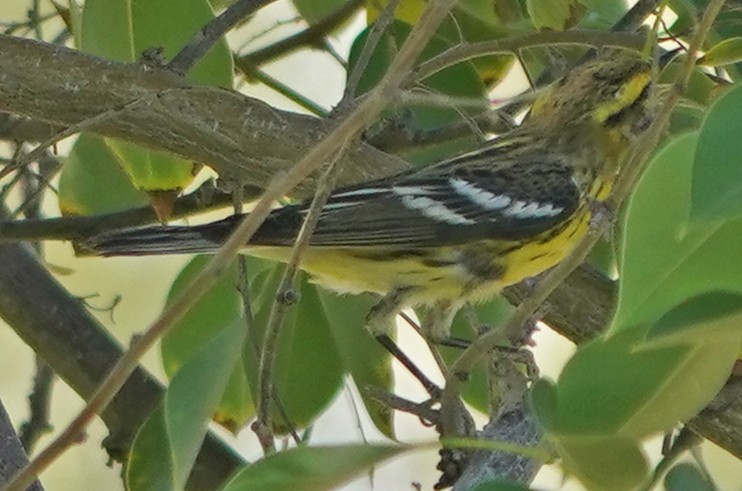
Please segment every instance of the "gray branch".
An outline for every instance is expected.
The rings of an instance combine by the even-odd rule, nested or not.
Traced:
[[[185,158],[203,163],[215,169],[222,179],[262,187],[275,175],[288,169],[334,126],[335,122],[274,109],[263,102],[232,91],[211,87],[196,86],[173,73],[143,64],[122,64],[101,59],[67,48],[26,39],[0,35],[0,110],[58,126],[70,126],[105,114],[110,116],[88,130],[103,136],[118,137],[149,147],[168,151]],[[397,172],[407,166],[406,162],[360,142],[347,153],[345,170],[339,177],[340,186]]]
[[[36,259],[30,249],[22,245],[0,245],[0,315],[31,348],[43,357],[68,385],[84,399],[88,399],[122,354],[122,348],[87,311],[81,302],[60,285]],[[137,430],[160,401],[164,391],[161,385],[143,369],[137,369],[101,417],[111,433],[104,444],[111,456],[119,460],[123,459]],[[235,452],[210,432],[206,438],[193,469],[188,485],[191,490],[216,489],[244,462]]]
[[[5,483],[20,469],[28,464],[28,458],[22,444],[13,427],[9,417],[1,401],[0,402],[0,485]],[[32,486],[28,488],[28,491],[43,491],[43,488],[37,480]]]

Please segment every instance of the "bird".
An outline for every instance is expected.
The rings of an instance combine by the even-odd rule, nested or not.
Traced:
[[[326,201],[300,265],[319,284],[337,292],[353,294],[368,292],[382,296],[367,316],[367,326],[376,336],[389,336],[397,314],[405,307],[429,306],[422,328],[429,340],[448,339],[453,316],[465,303],[488,300],[504,288],[546,271],[564,259],[587,232],[596,204],[606,199],[632,144],[651,124],[652,66],[639,53],[614,49],[576,67],[537,95],[523,124],[469,150],[426,167],[334,190]],[[88,239],[82,246],[93,253],[104,256],[211,253],[223,244],[245,215],[237,214],[219,221],[195,226],[147,226],[106,232]],[[279,261],[288,262],[296,236],[311,206],[309,201],[275,208],[243,249],[245,254]]]

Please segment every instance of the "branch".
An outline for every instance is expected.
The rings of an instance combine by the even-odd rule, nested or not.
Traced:
[[[77,216],[40,219],[8,220],[0,220],[0,243],[9,242],[51,240],[64,240],[79,242],[104,232],[149,224],[159,221],[156,213],[150,205],[117,212],[91,216]],[[227,206],[232,203],[232,196],[207,182],[194,192],[176,199],[171,216],[174,219],[197,214]],[[249,189],[248,196],[253,197],[258,194],[256,189]]]
[[[239,57],[235,59],[235,64],[248,74],[251,70],[244,67],[256,67],[274,60],[307,46],[319,45],[326,36],[345,22],[363,6],[363,0],[349,0],[339,9],[318,22],[299,32],[282,40]]]
[[[172,59],[166,66],[169,70],[182,75],[186,74],[195,64],[198,60],[204,56],[213,45],[233,27],[243,19],[275,0],[238,0],[218,16],[214,18],[195,34],[192,38]]]
[[[570,45],[609,46],[631,48],[639,50],[643,47],[646,41],[646,36],[641,34],[608,32],[604,31],[575,29],[561,32],[555,31],[540,31],[512,37],[474,43],[466,43],[455,46],[421,64],[413,71],[410,83],[416,83],[448,67],[467,60],[492,54],[513,53],[528,47],[564,44]]]
[[[28,459],[20,440],[16,434],[9,417],[1,401],[0,402],[0,485],[4,484],[14,474],[20,469],[28,464]],[[26,491],[43,491],[43,486],[36,480]]]
[[[51,400],[51,392],[55,378],[54,372],[44,360],[37,354],[35,358],[36,369],[34,377],[32,392],[28,397],[30,413],[28,420],[21,425],[20,432],[20,439],[26,451],[31,452],[41,437],[48,433],[53,429],[49,421],[49,412]]]
[[[102,136],[117,137],[152,148],[169,151],[187,159],[202,162],[216,170],[221,178],[262,188],[274,176],[290,168],[335,126],[335,122],[278,110],[260,101],[229,90],[191,85],[189,81],[168,71],[108,61],[66,48],[30,40],[0,35],[0,110],[61,126],[70,126],[139,100],[135,110],[123,111],[88,130]],[[360,142],[349,149],[344,172],[339,177],[339,185],[347,185],[398,172],[407,167],[407,163]],[[312,186],[311,181],[302,184],[297,194],[307,195]]]
[[[70,387],[84,399],[88,399],[122,353],[121,347],[84,308],[81,302],[60,285],[36,259],[29,249],[20,245],[0,245],[0,315],[33,350],[45,359]],[[123,460],[137,430],[161,400],[164,390],[155,378],[139,367],[101,416],[110,433],[105,445],[113,458]],[[243,462],[237,454],[213,434],[209,433],[199,454],[188,483],[188,490],[218,489]]]

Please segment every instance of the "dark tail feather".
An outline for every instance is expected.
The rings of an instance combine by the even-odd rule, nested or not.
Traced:
[[[130,229],[98,235],[80,244],[81,249],[86,253],[103,256],[130,256],[207,253],[215,251],[221,244],[204,236],[196,227],[163,226]]]
[[[103,233],[78,244],[79,253],[106,256],[130,256],[208,253],[215,252],[227,239],[246,215],[233,215],[220,221],[196,226],[150,226]],[[302,217],[290,206],[273,212],[256,233],[250,243],[256,245],[291,245],[300,226]]]

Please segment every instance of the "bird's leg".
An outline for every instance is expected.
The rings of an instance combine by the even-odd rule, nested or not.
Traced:
[[[461,307],[461,301],[440,300],[435,303],[427,312],[424,320],[422,324],[423,330],[427,339],[434,344],[452,347],[462,349],[467,349],[471,342],[464,339],[452,337],[450,333],[451,324],[456,313]]]
[[[393,291],[383,297],[371,310],[366,319],[366,326],[376,338],[379,343],[407,369],[421,384],[433,399],[437,399],[440,395],[440,388],[426,376],[398,346],[390,336],[391,331],[395,324],[395,319],[399,311],[414,289],[408,288],[401,288]]]

